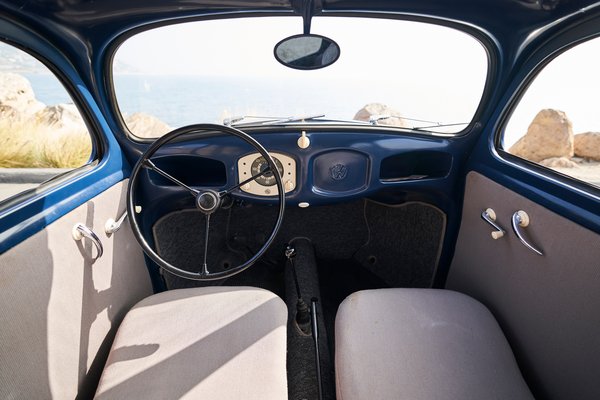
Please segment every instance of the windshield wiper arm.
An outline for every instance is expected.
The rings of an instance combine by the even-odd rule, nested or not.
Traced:
[[[440,124],[428,126],[413,127],[412,129],[415,130],[428,130],[434,128],[448,127],[455,126],[463,125],[467,125],[470,123],[466,122],[463,122],[465,123],[454,123]]]
[[[397,118],[409,121],[428,123],[432,125],[411,127],[412,130],[427,130],[435,128],[448,127],[453,126],[466,125],[470,124],[468,122],[454,123],[443,123],[435,121],[424,120],[420,119],[410,118],[398,115],[374,115],[369,118],[369,123],[373,125],[377,125],[377,122],[383,120],[391,118]]]
[[[243,115],[241,116],[236,116],[228,118],[223,119],[222,123],[226,126],[233,126],[238,123],[245,120],[250,119],[258,119],[271,121],[272,120],[280,120],[284,118],[285,117],[267,116],[259,116],[247,115]]]
[[[303,116],[277,117],[265,117],[249,116],[229,118],[222,121],[226,125],[231,124],[231,126],[244,125],[257,125],[264,126],[279,125],[292,124],[296,122],[305,122],[314,121],[332,124],[339,123],[348,124],[369,125],[369,122],[357,120],[337,119],[332,119],[324,118],[326,114],[320,114],[316,115]],[[265,119],[264,121],[250,122],[246,122],[238,123],[247,118],[257,118]]]
[[[403,120],[433,124],[433,126],[437,126],[442,125],[440,122],[420,119],[410,118],[398,115],[373,115],[369,117],[369,123],[373,125],[377,125],[377,122],[383,120],[391,118],[398,118]]]
[[[228,126],[232,126],[250,124],[255,124],[252,122],[247,122],[239,123],[248,119],[260,119],[264,121],[257,121],[256,124],[261,125],[276,125],[297,122],[302,122],[324,117],[324,114],[317,114],[319,115],[302,116],[278,117],[256,116],[241,116],[229,118],[223,120],[223,124]]]
[[[292,116],[285,118],[278,119],[271,121],[266,121],[261,124],[263,125],[275,125],[289,123],[299,122],[303,122],[325,117],[325,114],[317,114],[319,115],[299,116]]]

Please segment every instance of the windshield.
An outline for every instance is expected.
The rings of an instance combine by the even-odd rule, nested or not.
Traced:
[[[133,36],[124,42],[116,53],[113,62],[113,83],[119,109],[129,130],[138,137],[157,137],[175,128],[194,123],[226,123],[234,120],[247,122],[254,116],[272,120],[305,123],[332,120],[342,124],[358,120],[375,125],[384,125],[449,133],[459,132],[471,121],[481,98],[487,73],[487,57],[483,46],[471,36],[454,29],[430,24],[397,20],[338,17],[313,17],[311,33],[327,36],[338,43],[341,53],[338,60],[327,68],[306,71],[287,68],[277,61],[273,53],[274,46],[285,37],[300,33],[303,21],[298,17],[252,17],[192,22],[156,28]],[[325,117],[303,119],[321,115]]]

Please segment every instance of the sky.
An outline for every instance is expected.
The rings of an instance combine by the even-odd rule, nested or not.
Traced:
[[[148,73],[212,74],[225,75],[240,73],[240,60],[244,60],[244,67],[248,73],[269,76],[292,76],[296,72],[282,66],[273,58],[273,47],[281,39],[302,32],[302,19],[298,17],[253,18],[206,21],[169,26],[142,33],[128,40],[118,52],[118,59]],[[377,66],[377,71],[389,76],[397,73],[398,66],[402,64],[403,74],[425,73],[433,68],[428,62],[439,63],[459,55],[479,64],[461,72],[463,76],[469,76],[471,70],[485,65],[483,48],[469,36],[448,28],[413,22],[362,18],[314,17],[311,32],[331,37],[339,44],[342,50],[342,57],[339,62],[328,68],[315,72],[320,76],[352,77],[363,67]],[[449,46],[438,43],[443,38]],[[159,57],[155,49],[161,49]]]
[[[322,34],[335,40],[341,48],[341,58],[330,67],[315,71],[296,71],[280,65],[273,56],[273,47],[280,39],[302,32],[302,20],[298,17],[265,17],[257,18],[204,21],[164,27],[138,34],[125,42],[117,52],[116,60],[127,65],[144,74],[269,77],[279,81],[301,77],[325,81],[332,80],[343,81],[350,85],[360,81],[370,81],[375,86],[385,86],[398,93],[398,103],[389,105],[398,109],[407,117],[433,118],[441,122],[458,122],[469,121],[474,113],[482,93],[487,69],[487,57],[481,44],[466,34],[449,28],[415,22],[360,18],[315,17],[312,21],[312,33]],[[555,108],[565,111],[573,123],[575,133],[591,130],[600,130],[594,99],[600,86],[600,41],[596,40],[578,47],[551,63],[536,80],[519,106],[506,129],[505,146],[509,146],[525,133],[529,124],[537,112],[544,108]]]

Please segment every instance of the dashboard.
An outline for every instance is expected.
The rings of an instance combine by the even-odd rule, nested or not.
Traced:
[[[244,130],[265,147],[274,159],[283,181],[287,204],[303,207],[347,201],[383,192],[390,193],[394,198],[390,201],[404,201],[410,198],[409,193],[438,192],[433,198],[453,190],[453,180],[448,178],[452,170],[452,148],[454,143],[447,138],[368,131],[343,132],[328,130],[302,130],[285,128],[281,131],[274,132],[270,131]],[[221,190],[234,186],[259,172],[267,166],[266,160],[251,146],[237,138],[225,135],[215,135],[166,145],[154,159],[156,164],[189,185]],[[232,193],[235,198],[244,201],[263,203],[276,203],[277,190],[272,172],[268,172]],[[147,180],[168,190],[178,190],[173,184],[154,174],[148,172]]]

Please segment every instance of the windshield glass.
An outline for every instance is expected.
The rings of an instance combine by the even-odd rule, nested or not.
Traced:
[[[327,36],[338,43],[341,53],[338,60],[327,68],[306,71],[287,68],[275,60],[273,47],[283,38],[300,33],[302,29],[302,19],[298,17],[252,17],[192,22],[156,28],[133,36],[124,42],[116,53],[113,62],[113,83],[119,109],[129,130],[138,137],[157,137],[175,128],[194,123],[222,123],[258,121],[250,117],[257,116],[297,123],[313,123],[317,121],[336,120],[346,123],[358,120],[373,124],[452,133],[460,132],[471,121],[481,98],[487,73],[487,57],[483,46],[471,36],[454,29],[430,24],[397,20],[338,17],[316,17],[312,19],[311,33]],[[302,116],[323,116],[302,121]]]

